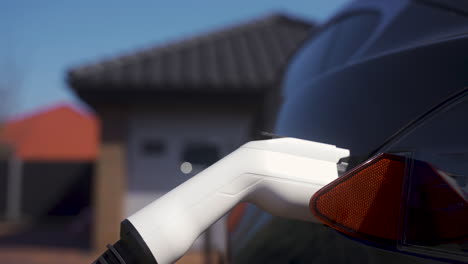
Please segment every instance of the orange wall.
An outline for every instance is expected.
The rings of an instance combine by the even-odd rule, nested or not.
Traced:
[[[4,126],[0,135],[0,140],[14,146],[21,157],[26,160],[93,160],[97,157],[99,134],[99,121],[93,114],[88,113],[70,105],[58,105],[47,110],[34,113],[32,115],[7,122]]]

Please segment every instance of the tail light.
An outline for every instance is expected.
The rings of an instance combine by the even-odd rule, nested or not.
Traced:
[[[415,245],[419,247],[431,247],[435,250],[445,251],[447,244],[452,245],[452,251],[463,256],[468,256],[468,252],[463,249],[468,241],[468,202],[464,193],[450,178],[445,172],[436,169],[426,162],[408,159],[399,156],[387,154],[381,154],[364,163],[318,191],[312,198],[310,202],[310,208],[313,214],[324,223],[341,232],[353,237],[385,245]],[[457,249],[453,251],[453,244],[458,245]]]

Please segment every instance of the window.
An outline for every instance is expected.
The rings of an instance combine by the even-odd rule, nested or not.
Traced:
[[[147,156],[158,156],[164,154],[165,150],[166,152],[166,147],[163,141],[162,140],[158,140],[152,139],[151,140],[147,140],[143,142],[142,147],[142,152]]]
[[[421,170],[417,171],[417,165],[413,165],[408,173],[408,195],[406,208],[404,230],[405,236],[401,244],[403,249],[413,252],[457,259],[466,259],[468,255],[468,210],[467,206],[468,196],[468,123],[465,116],[468,112],[468,96],[466,92],[465,95],[423,122],[386,149],[384,152],[405,153],[415,160],[422,161],[429,164],[440,177],[444,179],[443,183],[434,186],[426,184],[420,179],[428,175],[421,175]],[[421,242],[410,238],[416,237],[417,228],[422,235],[417,237],[426,237]],[[456,239],[443,240],[438,238],[448,236],[458,238]],[[428,227],[424,231],[420,227]]]
[[[362,13],[346,17],[331,25],[320,32],[313,38],[298,52],[290,65],[287,73],[285,86],[289,89],[295,89],[295,87],[319,74],[339,66],[345,64],[348,60],[362,45],[369,37],[378,24],[378,14],[369,12],[367,13]]]

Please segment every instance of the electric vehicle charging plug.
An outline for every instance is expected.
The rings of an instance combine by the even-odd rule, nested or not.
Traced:
[[[240,202],[252,203],[276,216],[309,221],[317,221],[309,210],[309,201],[315,192],[338,177],[337,163],[340,159],[349,155],[349,151],[331,145],[293,138],[280,138],[268,140],[254,141],[245,144],[227,156],[142,209],[123,222],[121,228],[121,239],[101,256],[95,263],[110,263],[129,264],[152,263],[167,264],[175,262],[185,253],[200,234]]]

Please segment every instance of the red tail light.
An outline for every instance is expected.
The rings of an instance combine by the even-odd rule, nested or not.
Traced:
[[[395,240],[398,235],[398,226],[400,213],[400,204],[402,192],[404,169],[405,171],[404,160],[400,157],[383,154],[367,162],[320,190],[312,197],[310,205],[311,209],[315,216],[326,224],[340,231],[349,235],[364,238],[383,240]]]
[[[339,231],[355,237],[380,243],[396,245],[396,241],[420,245],[432,245],[440,243],[468,241],[468,204],[462,193],[447,181],[447,177],[425,162],[417,161],[410,162],[411,168],[411,174],[406,173],[407,163],[403,157],[386,154],[381,154],[358,167],[318,191],[311,199],[310,206],[313,214],[321,221]]]

